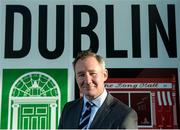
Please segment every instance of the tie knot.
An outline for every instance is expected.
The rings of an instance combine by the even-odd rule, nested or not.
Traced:
[[[91,108],[93,105],[93,103],[91,102],[86,102],[86,106],[87,108]]]

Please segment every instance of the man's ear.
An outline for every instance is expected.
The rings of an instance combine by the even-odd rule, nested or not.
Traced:
[[[104,80],[105,82],[108,78],[108,70],[106,68],[104,71]]]

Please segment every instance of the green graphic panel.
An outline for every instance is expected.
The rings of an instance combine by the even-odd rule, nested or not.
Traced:
[[[55,122],[55,126],[57,129],[59,116],[64,105],[67,101],[67,84],[68,80],[67,69],[4,69],[3,72],[2,93],[1,116],[1,124],[0,129],[14,128],[23,129],[35,128],[42,129],[48,129],[52,128],[52,122]],[[28,113],[33,113],[33,111],[35,115],[27,116]],[[55,119],[51,121],[51,114],[56,115],[52,118]],[[44,113],[47,114],[40,115]],[[29,125],[22,125],[27,124]]]

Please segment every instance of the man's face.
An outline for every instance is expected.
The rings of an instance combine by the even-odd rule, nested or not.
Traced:
[[[76,80],[80,90],[88,99],[94,99],[96,98],[103,93],[104,89],[104,81],[106,81],[108,76],[107,70],[103,68],[101,64],[99,64],[97,60],[93,57],[88,57],[84,59],[83,60],[79,59],[76,64],[75,67]]]

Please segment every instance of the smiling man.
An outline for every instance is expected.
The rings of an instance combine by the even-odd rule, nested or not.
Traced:
[[[74,60],[73,65],[75,73],[77,83],[81,93],[83,94],[83,97],[67,103],[64,107],[60,120],[59,125],[59,129],[127,129],[131,129],[129,128],[136,129],[137,127],[137,115],[135,111],[117,99],[107,92],[104,86],[104,82],[108,79],[108,72],[105,67],[105,63],[102,57],[88,50],[82,52],[78,54],[77,58]]]

